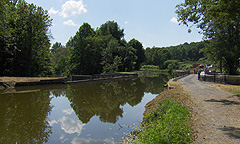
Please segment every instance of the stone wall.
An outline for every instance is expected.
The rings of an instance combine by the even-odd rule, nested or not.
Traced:
[[[56,78],[58,79],[43,80],[31,82],[16,82],[14,86],[14,87],[25,86],[32,86],[41,85],[56,84],[63,84],[67,82],[67,78]]]
[[[135,74],[126,74],[116,73],[112,73],[110,74],[102,74],[86,75],[73,75],[72,77],[72,81],[77,81],[86,80],[90,80],[105,79],[115,78],[122,77],[136,77],[139,75]]]

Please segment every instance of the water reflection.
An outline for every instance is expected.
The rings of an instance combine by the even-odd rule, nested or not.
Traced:
[[[49,97],[50,93],[45,91],[41,91],[39,92],[18,93],[10,94],[4,94],[0,95],[0,143],[42,143],[47,142],[51,133],[52,133],[51,128],[46,118],[50,112],[51,108],[50,104],[51,98]]]
[[[83,83],[79,85],[69,85],[67,89],[67,97],[71,104],[71,106],[77,115],[79,119],[84,123],[88,123],[90,119],[94,116],[99,116],[99,119],[103,122],[112,123],[116,123],[117,120],[123,116],[123,111],[120,107],[127,103],[132,106],[137,105],[141,100],[144,95],[144,90],[145,84],[138,79],[134,80],[128,79],[126,80],[109,81],[99,82],[93,82]]]
[[[82,129],[84,125],[85,124],[83,124],[79,121],[75,121],[75,120],[64,116],[64,118],[63,116],[60,120],[61,124],[61,129],[64,130],[65,133],[70,134],[77,133],[78,135],[78,137],[81,133]]]
[[[75,137],[71,143],[74,144],[114,144],[114,143],[113,139],[109,139],[99,140],[90,139],[89,137],[89,139],[83,138],[79,138]]]
[[[147,93],[158,94],[163,90],[163,86],[168,79],[166,76],[159,76],[161,77],[149,78],[126,79],[114,80],[97,81],[68,85],[57,85],[47,86],[29,87],[0,91],[0,143],[87,143],[113,143],[117,140],[122,139],[120,133],[126,132],[126,129],[122,128],[120,130],[119,122],[123,127],[136,122],[136,118],[140,121],[145,103],[141,104]],[[140,111],[136,110],[141,107]]]

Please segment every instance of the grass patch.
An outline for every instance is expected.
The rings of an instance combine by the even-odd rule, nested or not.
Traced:
[[[129,133],[125,140],[130,143],[191,143],[195,139],[197,131],[192,127],[192,106],[194,106],[193,102],[189,96],[180,84],[180,82],[170,82],[171,87],[172,86],[176,88],[170,90],[166,89],[162,92],[155,98],[146,105],[145,108],[144,117],[141,126],[131,133]]]
[[[211,84],[210,86],[214,87],[221,90],[232,93],[238,95],[240,95],[240,86],[238,85],[232,85],[218,84]]]
[[[148,70],[158,70],[159,68],[159,66],[151,65],[145,65],[140,68],[141,71]]]
[[[232,94],[240,95],[240,91],[235,91],[231,93],[234,93]]]
[[[144,116],[144,122],[143,122],[139,131],[136,136],[136,138],[131,142],[139,144],[162,143],[190,143],[192,140],[192,136],[191,115],[188,108],[174,101],[170,100],[165,100],[167,101],[160,102],[160,106],[156,109]],[[136,130],[135,133],[136,135]]]

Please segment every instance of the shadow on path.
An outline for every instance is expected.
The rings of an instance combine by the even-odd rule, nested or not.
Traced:
[[[219,130],[221,130],[227,133],[224,134],[228,135],[233,138],[240,139],[240,128],[232,127],[226,127],[222,128],[219,128]]]
[[[240,100],[240,95],[234,95],[234,96],[239,98]]]
[[[225,100],[223,99],[221,100],[211,99],[209,100],[205,100],[203,101],[210,102],[216,102],[223,103],[223,105],[240,105],[240,103],[236,101]]]

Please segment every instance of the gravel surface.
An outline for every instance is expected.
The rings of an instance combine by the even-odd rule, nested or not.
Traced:
[[[235,95],[224,91],[222,91],[213,87],[208,86],[213,83],[206,82],[202,82],[197,80],[197,75],[190,75],[178,80],[181,84],[187,91],[191,97],[193,102],[194,103],[192,107],[193,113],[193,124],[195,131],[195,141],[192,143],[203,144],[201,143],[231,144],[236,143],[240,144],[240,96]]]

